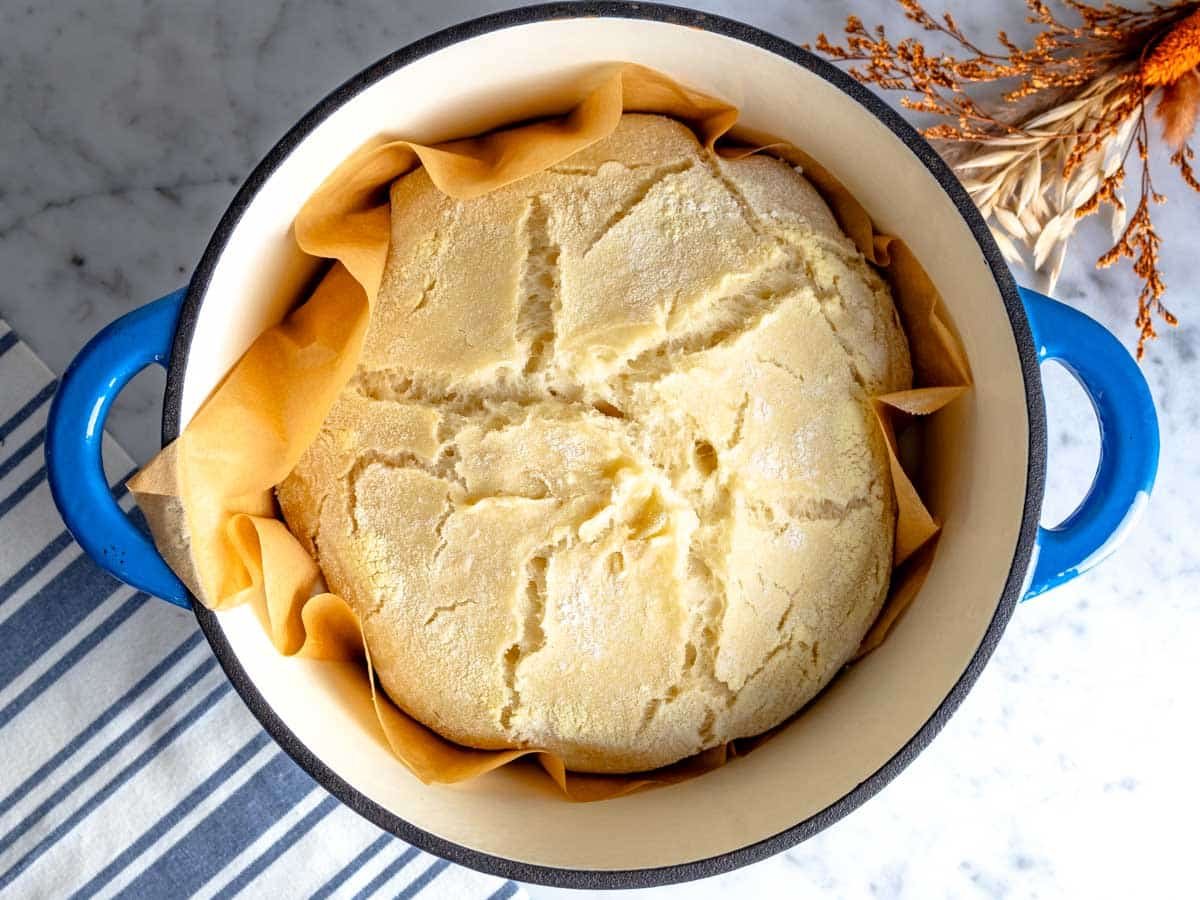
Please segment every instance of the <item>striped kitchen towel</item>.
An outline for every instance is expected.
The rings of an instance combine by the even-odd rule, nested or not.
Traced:
[[[19,897],[216,897],[247,896],[507,898],[525,893],[515,884],[451,865],[382,832],[331,797],[272,742],[225,679],[190,613],[126,587],[91,563],[63,528],[47,487],[41,442],[55,379],[0,320],[0,895]],[[106,437],[106,468],[124,509],[133,506],[123,484],[135,468],[127,455]]]

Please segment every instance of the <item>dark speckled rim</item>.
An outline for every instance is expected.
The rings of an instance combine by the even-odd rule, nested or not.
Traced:
[[[629,870],[583,870],[538,866],[478,852],[423,831],[359,793],[322,762],[284,724],[248,676],[227,641],[215,615],[198,603],[193,604],[198,620],[228,678],[262,725],[297,763],[339,800],[378,826],[412,844],[454,862],[502,877],[563,887],[591,889],[640,888],[710,877],[767,858],[811,837],[853,811],[889,783],[926,747],[961,703],[995,649],[1020,597],[1034,544],[1044,489],[1046,425],[1038,363],[1030,328],[1014,282],[985,223],[951,171],[919,134],[883,101],[835,67],[791,43],[754,27],[703,12],[662,5],[582,2],[532,6],[481,17],[433,34],[389,55],[346,82],[321,101],[277,143],[247,179],[222,218],[192,278],[179,321],[165,393],[162,436],[164,446],[178,435],[182,391],[193,332],[210,277],[238,220],[272,172],[317,125],[357,93],[396,70],[440,49],[498,29],[553,19],[599,17],[651,20],[709,30],[756,46],[790,60],[847,93],[889,128],[924,164],[953,201],[972,232],[994,276],[1009,317],[1024,378],[1029,429],[1028,475],[1022,522],[1007,582],[989,627],[957,683],[918,732],[891,759],[849,793],[820,812],[767,839],[718,856],[666,867]]]

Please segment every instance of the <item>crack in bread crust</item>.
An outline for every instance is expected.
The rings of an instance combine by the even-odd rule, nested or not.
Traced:
[[[555,321],[561,306],[561,287],[558,261],[561,250],[550,237],[548,220],[550,213],[546,202],[539,197],[529,199],[529,208],[526,218],[526,235],[528,243],[525,257],[522,284],[523,301],[519,309],[516,329],[517,337],[525,342],[527,357],[523,374],[530,375],[542,370],[555,353],[556,328]]]
[[[524,567],[526,581],[523,595],[524,603],[519,618],[520,624],[519,639],[509,647],[504,656],[504,672],[508,701],[499,714],[499,726],[517,739],[512,719],[521,708],[521,696],[517,686],[517,680],[522,662],[545,646],[546,638],[543,626],[546,608],[546,570],[557,545],[550,545],[540,549],[526,560]]]
[[[603,224],[599,229],[583,252],[585,257],[621,223],[625,220],[642,201],[659,185],[672,176],[684,173],[694,166],[694,161],[689,159],[652,168],[648,175],[635,184],[633,192]]]

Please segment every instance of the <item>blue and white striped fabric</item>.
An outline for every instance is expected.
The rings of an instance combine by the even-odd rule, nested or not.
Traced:
[[[246,896],[506,898],[524,894],[517,885],[448,864],[383,833],[332,798],[282,752],[252,717],[223,675],[190,614],[122,585],[90,562],[62,527],[46,483],[41,441],[54,382],[52,375],[0,320],[0,895],[20,897],[217,897]],[[120,486],[135,468],[120,448],[106,438],[106,469]],[[127,510],[133,505],[123,486],[114,490]]]

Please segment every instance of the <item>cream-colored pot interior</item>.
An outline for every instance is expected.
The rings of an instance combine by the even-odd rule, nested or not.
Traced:
[[[564,802],[548,779],[525,766],[511,766],[461,786],[423,786],[343,706],[336,667],[278,655],[248,608],[220,614],[217,619],[237,660],[275,714],[315,756],[355,790],[415,827],[470,849],[524,863],[575,869],[632,869],[667,866],[725,854],[778,834],[834,804],[887,763],[924,726],[966,670],[1000,604],[1022,521],[1029,447],[1026,393],[1012,330],[995,280],[967,224],[929,171],[893,132],[843,91],[790,60],[731,37],[666,22],[593,17],[534,22],[479,35],[417,59],[354,95],[298,143],[262,185],[231,234],[211,274],[187,355],[180,422],[184,423],[259,331],[279,319],[308,274],[288,232],[302,203],[337,164],[370,137],[387,132],[427,143],[476,132],[519,117],[522,101],[543,92],[548,78],[598,62],[631,61],[740,106],[743,124],[797,144],[832,170],[870,212],[881,230],[905,239],[937,284],[965,345],[977,383],[973,391],[937,417],[930,443],[942,476],[928,497],[946,527],[935,565],[918,599],[882,648],[843,675],[787,730],[750,755],[684,784],[588,805]]]

